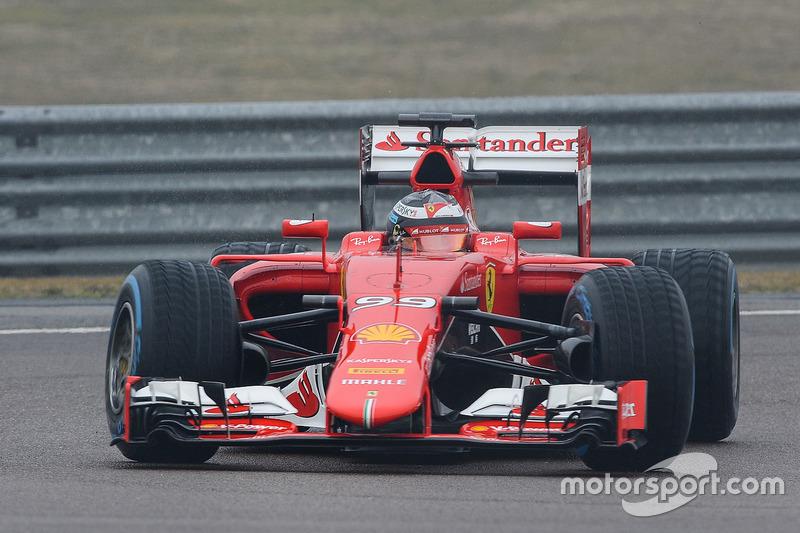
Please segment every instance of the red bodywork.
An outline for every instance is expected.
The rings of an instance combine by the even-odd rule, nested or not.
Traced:
[[[454,148],[435,144],[426,146],[411,171],[407,182],[413,191],[432,188],[453,195],[468,215],[473,226],[467,250],[449,253],[401,252],[390,248],[386,234],[369,228],[346,235],[338,252],[330,253],[324,248],[329,229],[325,221],[284,221],[284,237],[321,238],[324,251],[278,256],[216,256],[211,263],[257,261],[234,274],[231,279],[240,307],[241,321],[259,318],[251,304],[264,295],[339,295],[342,323],[327,326],[324,350],[338,353],[319,405],[325,404],[325,437],[341,437],[343,424],[369,431],[416,415],[421,421],[410,435],[437,437],[432,429],[431,380],[437,351],[447,344],[448,330],[453,319],[442,314],[442,297],[477,297],[480,311],[511,317],[521,317],[521,298],[565,297],[577,280],[588,270],[606,266],[632,265],[627,259],[590,257],[590,191],[588,176],[579,178],[591,168],[590,141],[585,128],[578,128],[574,143],[578,193],[578,256],[527,253],[520,249],[518,239],[560,239],[560,223],[536,224],[517,222],[512,233],[478,231],[469,174]],[[537,409],[518,436],[519,423],[478,420],[463,425],[457,435],[474,439],[531,441],[548,440],[553,431],[569,430],[571,423],[554,429],[544,422],[544,409]],[[446,178],[438,182],[425,173],[428,158],[446,162]],[[521,341],[519,330],[492,328],[504,345]],[[553,358],[545,353],[520,363],[556,370]],[[297,435],[295,425],[273,425],[274,429],[258,435]],[[624,432],[640,423],[631,422],[619,427],[618,444],[626,439]],[[273,361],[295,356],[276,350],[267,350]],[[362,187],[370,175],[364,168],[370,161],[362,162]],[[294,399],[295,407],[305,407],[307,397]],[[380,183],[386,178],[377,174],[371,178]]]

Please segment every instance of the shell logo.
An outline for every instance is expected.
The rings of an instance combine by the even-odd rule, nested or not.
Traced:
[[[410,342],[419,342],[421,338],[420,334],[412,328],[402,325],[390,323],[381,323],[364,327],[355,333],[352,338],[363,344],[366,343],[386,343],[407,344]]]

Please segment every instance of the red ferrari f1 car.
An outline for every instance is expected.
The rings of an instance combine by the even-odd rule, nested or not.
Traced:
[[[476,127],[475,116],[430,113],[399,115],[398,126],[366,126],[361,129],[361,230],[345,236],[337,253],[326,251],[327,220],[284,220],[283,237],[321,240],[321,253],[291,242],[231,243],[216,249],[209,264],[185,261],[148,261],[135,268],[123,283],[113,316],[106,363],[105,403],[112,440],[126,458],[144,462],[204,462],[222,445],[335,448],[344,450],[431,451],[572,448],[588,467],[606,470],[641,470],[680,452],[687,438],[709,442],[727,437],[736,423],[739,393],[739,304],[736,271],[727,254],[712,250],[648,250],[628,259],[590,256],[591,142],[585,127]],[[514,221],[512,232],[480,231],[471,189],[475,186],[567,185],[577,191],[578,255],[527,252],[520,241],[560,239],[561,222]],[[384,184],[407,185],[411,190],[376,227],[375,188]]]

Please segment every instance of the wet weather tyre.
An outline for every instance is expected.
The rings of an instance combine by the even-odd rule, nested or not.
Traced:
[[[681,288],[687,303],[691,318],[694,342],[696,379],[695,402],[689,440],[706,442],[717,441],[729,436],[738,418],[740,353],[738,280],[735,267],[729,256],[722,251],[699,249],[666,249],[640,252],[633,256],[634,264],[653,266],[663,269],[674,278]]]
[[[216,248],[212,253],[211,260],[220,255],[262,255],[285,254],[306,252],[310,249],[303,245],[292,242],[233,242],[222,245]],[[221,263],[218,267],[229,279],[233,274],[242,268],[254,262],[255,261],[244,261],[236,263]]]
[[[595,328],[593,363],[593,379],[598,381],[643,379],[648,381],[646,443],[636,450],[631,447],[603,447],[588,443],[576,450],[584,463],[592,469],[610,471],[641,471],[665,459],[680,453],[689,431],[693,401],[694,367],[690,323],[687,306],[677,283],[663,271],[649,267],[615,267],[592,270],[581,277],[569,294],[565,304],[562,325],[575,325],[578,320],[592,320]]]
[[[128,376],[158,377],[196,381],[219,381],[235,387],[240,380],[242,351],[235,297],[228,279],[217,269],[206,264],[184,261],[148,261],[136,267],[125,280],[116,303],[110,332],[106,363],[105,400],[107,419],[113,439],[125,434],[124,417],[125,383]],[[169,441],[147,444],[117,443],[118,448],[126,458],[142,462],[201,463],[213,456],[219,446],[213,445],[183,445]]]

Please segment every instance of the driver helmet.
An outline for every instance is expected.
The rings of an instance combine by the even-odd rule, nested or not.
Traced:
[[[411,193],[396,203],[388,217],[387,228],[391,243],[402,242],[402,247],[414,251],[447,252],[463,250],[466,244],[469,228],[468,221],[462,208],[453,196],[433,190],[428,189]]]

